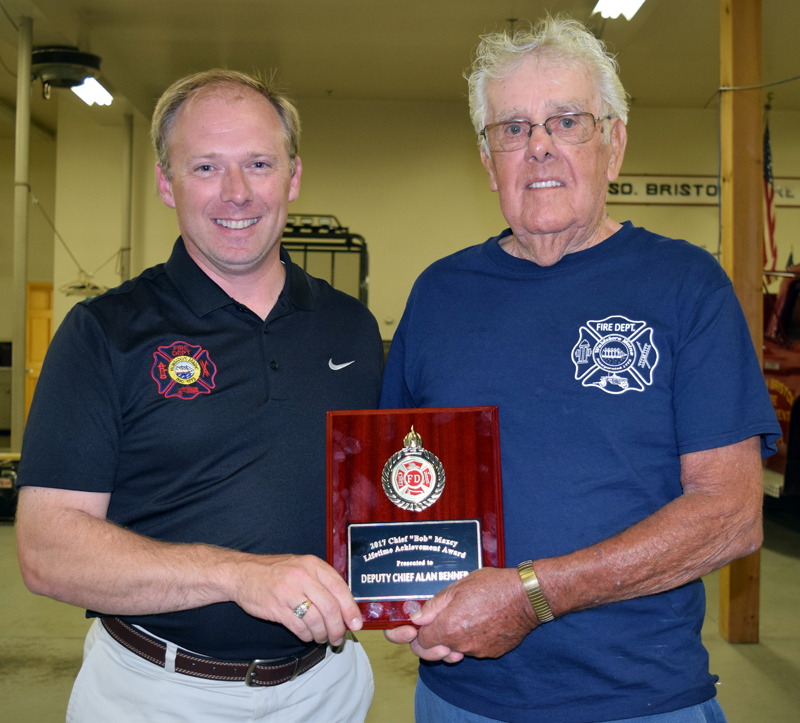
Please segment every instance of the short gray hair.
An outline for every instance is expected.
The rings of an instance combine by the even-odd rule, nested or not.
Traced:
[[[224,69],[213,69],[193,74],[175,82],[166,90],[157,103],[151,123],[151,136],[163,174],[168,179],[172,178],[168,152],[169,139],[178,111],[184,102],[196,95],[205,88],[247,88],[259,94],[269,102],[278,115],[284,130],[292,175],[295,174],[301,127],[298,111],[288,98],[277,91],[271,82],[242,72]]]
[[[487,93],[490,83],[509,78],[526,58],[533,56],[569,66],[588,70],[594,77],[594,85],[601,103],[600,115],[620,118],[627,123],[628,107],[627,95],[619,78],[617,61],[606,49],[605,44],[597,38],[579,21],[563,16],[543,18],[533,27],[516,29],[511,33],[503,31],[482,36],[472,66],[466,75],[469,88],[470,117],[477,134],[487,125],[488,103]],[[608,142],[608,130],[604,129],[605,139]],[[482,138],[482,148],[489,153]]]

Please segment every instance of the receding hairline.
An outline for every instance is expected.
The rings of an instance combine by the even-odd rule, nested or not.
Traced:
[[[206,84],[192,90],[181,103],[179,109],[188,103],[204,96],[210,96],[215,95],[226,96],[233,100],[242,99],[253,96],[263,99],[268,105],[273,106],[266,96],[254,88],[248,86],[231,80],[222,79],[213,83]]]
[[[290,155],[290,140],[287,135],[281,118],[273,103],[261,93],[254,89],[236,82],[228,81],[220,81],[220,82],[203,86],[197,89],[186,97],[177,108],[164,130],[165,149],[168,157],[172,146],[171,142],[174,131],[184,114],[184,109],[189,109],[196,104],[210,100],[221,100],[227,103],[235,103],[250,100],[261,100],[268,109],[281,132],[284,148],[287,154]],[[169,159],[170,169],[172,165],[172,159]]]
[[[150,136],[162,171],[167,179],[172,178],[168,150],[171,133],[175,120],[184,104],[198,96],[198,100],[208,97],[205,92],[226,95],[231,98],[246,98],[247,94],[238,90],[239,86],[250,89],[265,98],[278,115],[286,139],[291,173],[295,174],[301,129],[300,119],[296,108],[288,97],[273,84],[273,79],[265,80],[258,76],[220,68],[196,73],[180,79],[171,85],[158,100],[150,123]]]
[[[261,93],[254,89],[231,81],[221,81],[221,82],[202,86],[194,91],[185,98],[177,108],[171,118],[171,122],[166,125],[164,135],[168,145],[170,136],[183,111],[192,105],[206,100],[221,99],[227,102],[238,102],[253,99],[262,101],[265,106],[270,109],[278,123],[283,127],[281,118],[273,103]],[[287,147],[289,142],[287,138]]]

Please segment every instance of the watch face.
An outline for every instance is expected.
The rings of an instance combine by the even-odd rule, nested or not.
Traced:
[[[382,475],[383,488],[388,498],[397,506],[405,510],[420,511],[434,504],[442,494],[445,483],[445,473],[440,461],[433,453],[422,448],[419,436],[414,433],[414,438],[409,442],[410,435],[406,437],[404,448],[393,455],[385,464]]]

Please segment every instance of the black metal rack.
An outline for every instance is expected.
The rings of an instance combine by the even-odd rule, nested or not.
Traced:
[[[297,214],[288,216],[281,243],[290,253],[294,251],[300,254],[292,254],[293,261],[307,270],[309,254],[320,253],[330,253],[330,276],[327,280],[336,288],[340,288],[336,283],[336,257],[341,254],[357,254],[359,259],[357,298],[366,305],[368,298],[368,254],[366,241],[361,235],[350,232],[347,227],[343,227],[335,216],[330,214]],[[356,296],[352,291],[342,288],[341,290]]]

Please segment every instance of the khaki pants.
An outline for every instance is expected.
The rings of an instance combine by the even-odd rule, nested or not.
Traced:
[[[369,661],[361,645],[348,637],[336,653],[330,647],[323,661],[293,681],[270,687],[248,687],[242,682],[233,683],[201,679],[169,671],[136,655],[117,643],[96,619],[88,632],[84,652],[84,661],[73,688],[67,713],[67,723],[138,723],[144,721],[163,723],[241,723],[256,721],[279,723],[319,722],[324,723],[363,723],[372,700],[374,685]]]

